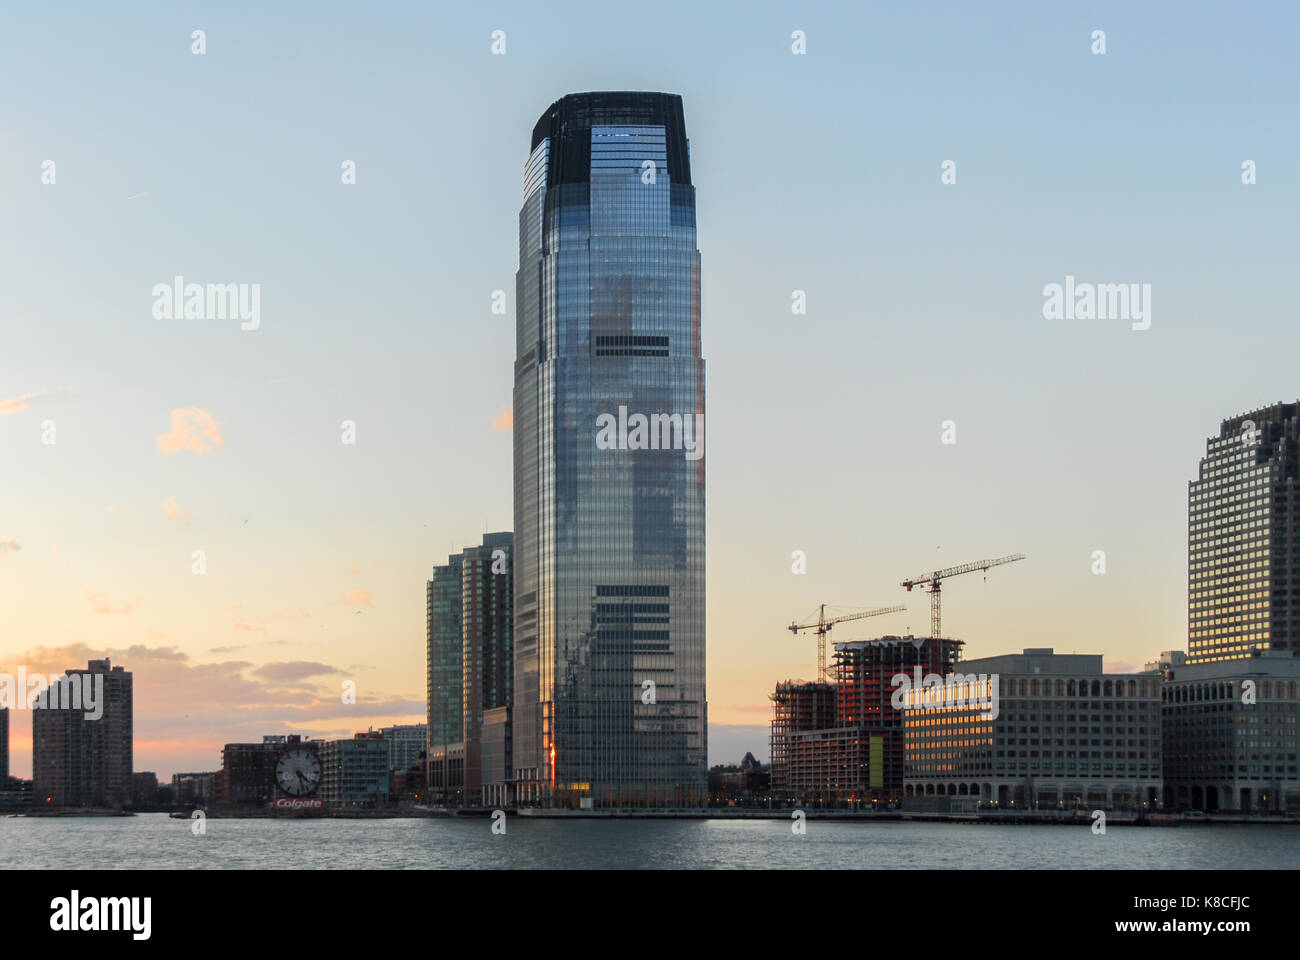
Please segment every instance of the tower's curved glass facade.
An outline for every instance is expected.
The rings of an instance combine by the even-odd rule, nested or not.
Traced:
[[[706,800],[704,367],[700,346],[700,263],[696,240],[695,200],[680,96],[655,93],[591,93],[566,96],[547,109],[534,128],[521,208],[514,405],[515,635],[514,765],[520,801],[569,802],[589,797],[594,806],[695,806]]]

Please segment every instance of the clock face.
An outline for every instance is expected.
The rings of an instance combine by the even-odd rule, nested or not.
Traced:
[[[319,784],[321,777],[321,768],[319,760],[314,751],[299,748],[286,751],[277,762],[275,774],[277,784],[289,796],[303,796],[313,793]]]

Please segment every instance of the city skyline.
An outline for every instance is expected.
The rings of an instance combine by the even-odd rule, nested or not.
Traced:
[[[59,37],[0,30],[0,50],[19,73],[52,76],[51,98],[16,102],[4,175],[7,351],[0,358],[0,599],[6,610],[0,669],[48,673],[107,657],[136,675],[136,765],[161,772],[213,768],[222,744],[277,731],[324,737],[424,719],[424,587],[431,564],[512,523],[510,439],[519,138],[549,101],[578,89],[670,89],[690,104],[710,367],[708,684],[712,725],[746,729],[709,762],[763,752],[774,681],[815,675],[813,640],[783,629],[818,604],[908,604],[909,610],[834,639],[925,632],[926,603],[897,585],[915,570],[1023,550],[1027,563],[951,586],[944,625],[976,657],[1047,645],[1136,669],[1160,650],[1187,648],[1187,489],[1206,439],[1223,419],[1290,399],[1288,257],[1297,186],[1284,174],[1297,134],[1276,119],[1295,98],[1281,28],[1258,37],[1224,13],[1195,24],[1106,6],[1086,16],[1026,8],[998,19],[969,10],[800,13],[759,6],[743,24],[683,5],[697,32],[650,21],[612,47],[581,17],[555,25],[530,12],[490,19],[456,10],[437,23],[413,6],[403,36],[339,13],[306,25],[285,14],[216,16],[204,58],[190,53],[190,23],[89,11]],[[1042,288],[1065,279],[1152,284],[1150,329],[1110,320],[1045,320]],[[261,283],[261,322],[155,319],[151,289],[177,276],[203,283]],[[29,711],[11,712],[13,773],[30,773]],[[457,89],[417,125],[406,114],[412,89]],[[339,50],[385,67],[334,88]],[[282,97],[275,111],[248,110],[266,88]],[[1088,36],[1106,27],[1111,49],[1094,57]],[[358,682],[358,705],[339,704],[343,681]],[[496,27],[510,36],[504,57],[489,50]],[[791,53],[792,30],[808,32],[807,55]],[[1241,183],[1243,161],[1259,163],[1259,183]],[[1013,66],[995,54],[1011,42],[1024,52]],[[790,572],[794,550],[807,553],[807,574]],[[41,183],[43,161],[57,162],[57,183]],[[356,161],[356,184],[338,181],[346,160]],[[1092,573],[1094,550],[1106,551],[1107,574]],[[793,292],[806,292],[807,313],[791,313]]]

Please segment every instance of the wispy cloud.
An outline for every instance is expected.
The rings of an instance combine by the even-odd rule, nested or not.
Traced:
[[[499,415],[493,419],[491,427],[492,432],[503,432],[512,429],[513,423],[513,410],[511,406],[501,406]]]
[[[297,683],[310,677],[342,673],[336,668],[319,662],[303,661],[294,661],[290,662],[270,662],[252,670],[251,674],[260,679],[274,683]]]
[[[15,540],[11,539],[7,541],[0,540],[0,558],[12,552],[16,552],[21,550],[21,544]]]
[[[207,409],[191,407],[170,411],[171,429],[157,438],[157,448],[165,455],[187,450],[191,450],[201,455],[210,452],[214,445],[224,446],[225,442],[220,432],[219,425]]]
[[[19,412],[30,408],[30,401],[42,395],[43,392],[36,392],[9,399],[0,400],[0,416]]]

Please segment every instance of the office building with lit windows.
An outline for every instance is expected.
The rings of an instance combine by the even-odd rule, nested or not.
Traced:
[[[986,698],[985,705],[926,702],[928,691],[909,690],[906,701],[904,798],[946,796],[973,809],[978,807],[1125,810],[1154,809],[1162,803],[1161,678],[1151,675],[1103,673],[1102,655],[1057,654],[1050,648],[1032,648],[1016,654],[960,661],[955,670],[970,684],[983,675],[986,690],[970,692]],[[987,709],[987,695],[996,676],[996,709]]]
[[[1219,436],[1209,438],[1197,479],[1189,483],[1189,664],[1250,658],[1252,651],[1284,651],[1294,657],[1300,637],[1300,403],[1280,403],[1222,421]]]
[[[696,241],[695,195],[681,97],[660,92],[600,92],[566,95],[545,110],[532,131],[520,217],[514,405],[515,628],[516,632],[512,763],[521,801],[598,807],[699,806],[706,804],[704,364],[700,338],[700,257]]]

